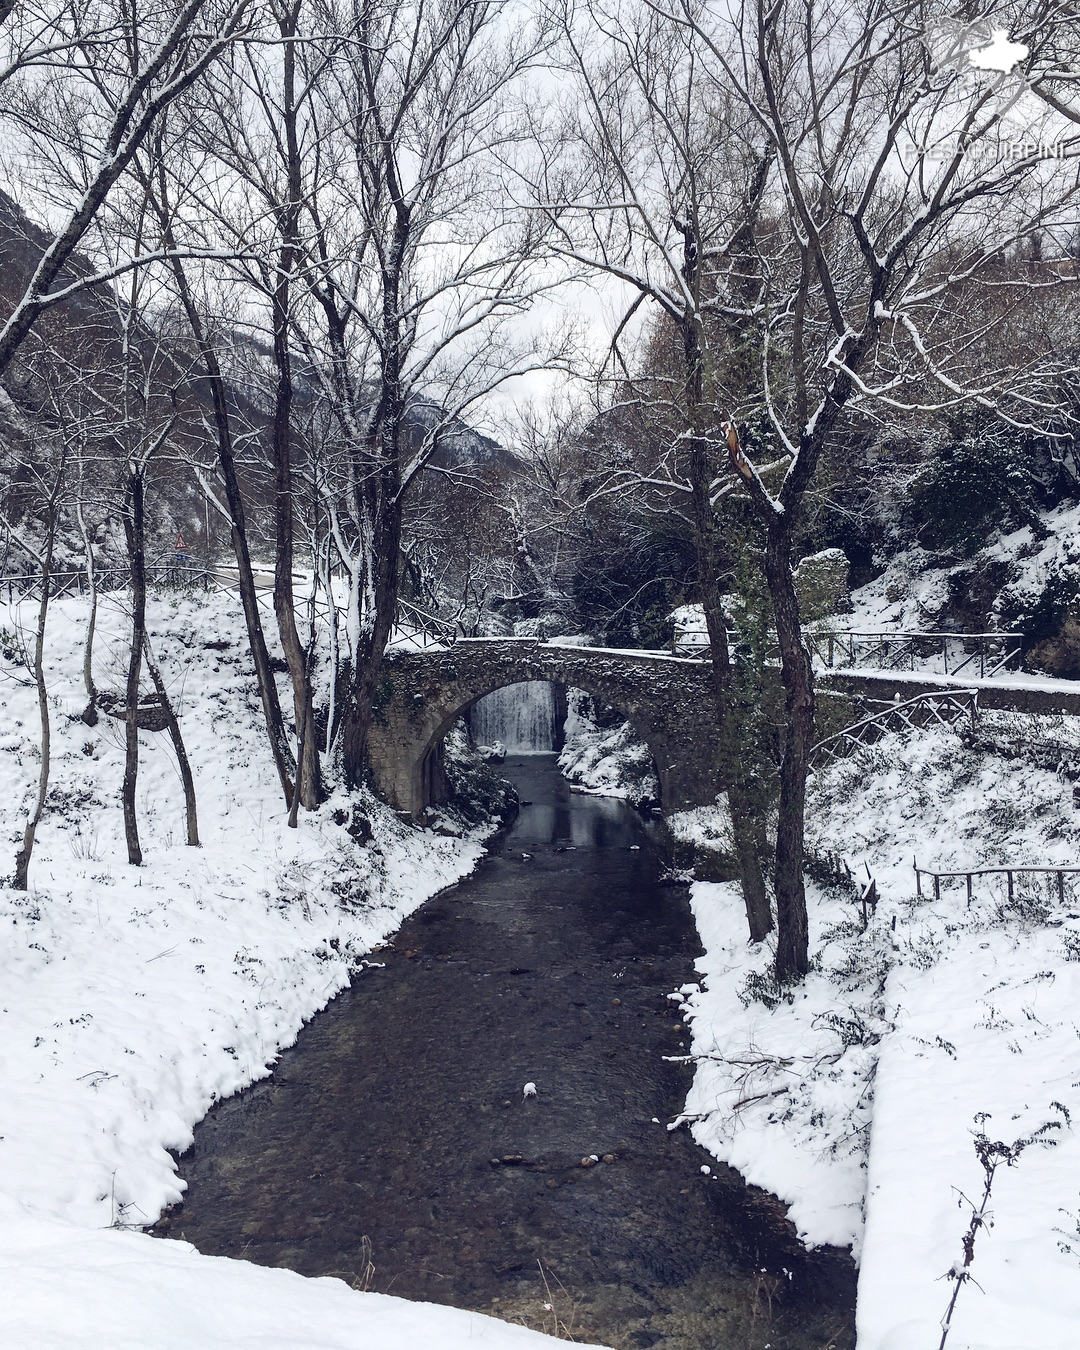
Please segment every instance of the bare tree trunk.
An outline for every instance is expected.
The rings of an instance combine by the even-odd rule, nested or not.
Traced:
[[[332,750],[337,730],[338,712],[337,702],[339,681],[341,672],[341,660],[338,627],[338,611],[333,591],[333,570],[331,564],[331,542],[328,537],[324,548],[319,548],[317,555],[319,559],[318,578],[323,587],[327,603],[327,619],[330,669],[329,692],[324,749],[328,756]]]
[[[808,968],[808,924],[803,873],[805,830],[805,796],[810,754],[814,741],[815,707],[812,661],[802,639],[801,619],[791,564],[790,523],[786,515],[768,525],[764,567],[772,601],[781,660],[781,674],[786,696],[787,725],[781,765],[775,877],[778,925],[776,976],[781,983],[806,975]]]
[[[139,839],[136,806],[136,792],[139,764],[138,711],[142,655],[146,639],[145,630],[146,585],[145,578],[144,467],[132,462],[129,478],[129,509],[124,519],[131,569],[132,593],[132,628],[126,688],[125,749],[125,767],[122,788],[125,835],[130,865],[142,865],[142,852]]]
[[[310,706],[311,701],[310,678],[310,671],[314,653],[315,641],[315,630],[313,621],[311,632],[311,638],[305,656],[304,688],[303,692],[306,703]],[[298,747],[298,760],[303,764],[305,755],[307,738],[313,731],[313,724],[310,719],[305,719],[301,727],[300,739]],[[300,784],[298,779],[294,793],[287,824],[291,828],[297,828],[300,802]]]
[[[406,405],[402,382],[402,368],[406,346],[401,302],[406,255],[412,230],[411,212],[398,183],[394,155],[387,155],[385,162],[395,220],[382,272],[379,390],[365,447],[366,460],[355,466],[356,519],[371,521],[371,536],[366,562],[366,588],[370,609],[365,618],[342,727],[342,752],[346,781],[352,785],[360,783],[366,768],[367,733],[376,705],[382,662],[397,611],[402,522],[401,473],[401,444]]]
[[[292,574],[294,557],[294,508],[291,451],[293,388],[289,331],[291,276],[300,259],[297,235],[302,187],[295,93],[295,40],[301,0],[291,0],[278,15],[278,25],[283,44],[283,128],[288,200],[279,209],[280,252],[272,301],[273,347],[277,378],[271,436],[275,476],[275,512],[276,540],[274,604],[281,644],[292,679],[298,744],[299,789],[293,796],[311,810],[322,800],[321,774],[305,652],[296,627]]]
[[[98,720],[97,693],[93,677],[93,654],[98,600],[97,577],[92,543],[85,522],[82,500],[76,503],[76,515],[83,542],[86,561],[90,606],[83,654],[83,679],[87,697],[87,704],[80,719],[89,726],[95,726]]]
[[[34,675],[37,691],[41,733],[41,762],[37,798],[24,831],[23,844],[16,857],[13,889],[23,891],[28,889],[28,871],[36,838],[36,830],[42,816],[47,796],[51,764],[51,725],[43,663],[45,631],[49,604],[52,562],[55,541],[57,500],[63,475],[62,464],[56,478],[48,509],[48,534],[42,566],[42,593],[39,608],[34,653]]]
[[[744,770],[741,764],[738,730],[732,707],[733,674],[720,579],[722,561],[716,540],[716,520],[710,493],[714,472],[701,422],[704,411],[704,360],[696,317],[687,316],[682,322],[686,413],[690,426],[689,469],[692,527],[699,589],[709,638],[714,706],[725,758],[723,770],[740,881],[751,941],[760,943],[774,926],[758,848],[760,826],[754,806],[740,785]],[[698,288],[698,246],[690,224],[685,228],[684,277],[694,293]]]
[[[699,587],[709,637],[714,705],[726,762],[723,771],[733,835],[735,855],[751,941],[761,942],[773,928],[771,905],[765,884],[759,841],[761,833],[757,804],[751,801],[742,784],[744,769],[740,761],[739,737],[731,705],[732,670],[726,623],[718,578],[719,560],[709,534],[713,527],[710,520],[707,534],[695,525],[694,535]]]
[[[214,347],[207,334],[181,260],[173,255],[170,261],[181,302],[207,375],[213,409],[218,458],[229,512],[231,541],[237,563],[239,586],[250,651],[254,665],[270,747],[286,804],[292,801],[294,762],[286,731],[261,619],[246,530],[246,515],[235,464],[232,430],[225,384]],[[162,237],[165,247],[175,253],[176,243],[169,220],[166,186],[162,175],[155,204],[162,224]]]
[[[362,781],[366,768],[368,730],[377,706],[383,656],[391,633],[396,612],[401,524],[401,507],[395,493],[386,493],[386,503],[378,519],[369,564],[369,578],[373,612],[362,636],[353,674],[342,711],[341,740],[343,770],[347,784],[354,788]],[[393,470],[387,468],[385,476],[390,481],[394,476]]]
[[[179,724],[158,665],[153,657],[148,636],[144,633],[144,656],[155,690],[159,706],[163,711],[167,726],[177,759],[184,792],[187,846],[200,847],[197,818],[196,797],[193,776]]]

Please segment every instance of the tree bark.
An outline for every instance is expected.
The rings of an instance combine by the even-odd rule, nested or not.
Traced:
[[[207,376],[213,411],[218,459],[229,513],[231,542],[237,563],[239,588],[250,650],[254,666],[269,743],[286,805],[292,801],[294,764],[262,624],[246,530],[246,513],[235,464],[232,429],[225,383],[213,345],[207,333],[181,261],[175,255],[171,260],[171,268],[184,311]],[[175,252],[176,244],[169,220],[166,185],[163,178],[159,181],[159,193],[155,203],[162,224],[162,238],[166,248]]]
[[[276,536],[274,602],[280,640],[292,681],[298,746],[299,801],[309,810],[317,806],[323,797],[313,709],[304,648],[296,628],[293,586],[294,542],[294,510],[291,453],[293,386],[289,330],[292,275],[301,257],[297,237],[302,186],[299,142],[297,132],[295,41],[301,0],[295,0],[279,13],[278,25],[283,44],[283,122],[287,199],[278,209],[278,226],[281,242],[272,300],[273,354],[277,374],[271,436],[275,478],[275,532]]]
[[[723,782],[727,795],[736,860],[751,942],[761,942],[773,928],[771,907],[765,883],[759,845],[761,831],[756,809],[741,785],[744,770],[740,760],[740,747],[731,707],[732,667],[726,626],[727,620],[718,578],[720,561],[712,537],[712,508],[705,489],[704,496],[710,519],[703,529],[695,516],[694,538],[699,588],[709,637],[714,711],[724,749]]]
[[[80,717],[88,726],[95,726],[98,720],[97,693],[93,677],[93,655],[98,599],[96,566],[93,554],[93,545],[86,527],[82,501],[76,502],[76,515],[83,542],[86,561],[90,607],[84,644],[83,665],[83,680],[88,702]]]
[[[132,630],[126,686],[125,763],[122,792],[125,835],[129,864],[138,866],[143,862],[139,838],[136,805],[136,792],[139,763],[139,748],[137,719],[139,699],[142,656],[145,642],[145,613],[146,593],[145,570],[144,467],[132,463],[129,478],[129,509],[124,519],[131,569],[132,593]]]
[[[727,633],[727,620],[720,583],[722,561],[716,540],[716,520],[710,492],[714,471],[702,419],[705,415],[704,356],[696,315],[686,315],[681,322],[683,345],[685,411],[690,430],[689,459],[689,481],[691,492],[691,517],[698,584],[710,646],[713,697],[724,757],[723,773],[742,892],[751,941],[760,943],[774,926],[758,848],[759,824],[754,810],[739,782],[743,772],[737,727],[732,716],[732,666]],[[698,293],[698,243],[691,223],[684,225],[684,277],[692,293]]]
[[[384,490],[381,496],[388,496],[389,506],[383,509],[377,521],[368,562],[369,621],[363,632],[341,720],[341,745],[343,770],[347,786],[356,787],[362,782],[367,766],[367,733],[377,705],[383,657],[392,630],[397,604],[398,566],[401,532],[401,508],[395,492],[389,494]],[[383,476],[388,486],[396,481],[396,458],[392,466],[387,466]]]
[[[144,631],[144,656],[155,690],[159,704],[165,715],[166,723],[175,752],[184,792],[185,803],[186,841],[188,846],[200,847],[198,831],[196,797],[193,776],[178,720],[159,668],[152,654],[148,637]]]
[[[383,265],[380,325],[380,373],[378,394],[360,458],[353,471],[356,520],[369,522],[370,535],[364,563],[367,612],[363,618],[352,683],[342,725],[343,767],[347,783],[356,786],[366,771],[367,732],[375,709],[383,658],[396,616],[402,524],[401,455],[406,399],[401,380],[406,342],[401,304],[406,256],[412,231],[411,213],[398,183],[393,155],[387,143],[381,164],[388,182],[393,209],[393,226]]]
[[[811,659],[802,639],[801,618],[791,563],[791,520],[785,513],[768,524],[764,568],[772,602],[781,661],[781,676],[785,691],[787,722],[781,767],[775,874],[778,928],[776,971],[778,982],[789,982],[805,975],[808,969],[808,927],[803,870],[805,833],[805,794],[815,723],[815,696]]]
[[[28,871],[36,838],[36,830],[42,816],[47,796],[51,765],[51,725],[43,661],[45,630],[49,605],[52,563],[56,531],[56,508],[63,472],[62,466],[58,472],[49,505],[46,549],[42,563],[42,593],[39,608],[34,653],[34,676],[37,692],[41,734],[41,763],[36,801],[25,828],[22,846],[16,856],[13,888],[20,891],[28,890]]]

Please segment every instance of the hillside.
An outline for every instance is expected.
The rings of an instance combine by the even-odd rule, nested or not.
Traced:
[[[267,764],[252,674],[234,601],[225,595],[165,595],[151,606],[152,641],[178,705],[196,777],[203,847],[185,848],[173,756],[161,734],[142,733],[139,811],[146,858],[138,870],[125,864],[118,792],[123,760],[123,727],[107,717],[90,729],[78,717],[84,702],[80,677],[85,601],[54,601],[46,669],[54,724],[52,785],[27,894],[0,889],[5,941],[0,952],[5,1113],[0,1152],[0,1259],[7,1274],[0,1338],[9,1347],[150,1345],[197,1350],[220,1344],[289,1348],[356,1345],[359,1336],[385,1347],[544,1344],[546,1338],[469,1314],[349,1291],[348,1286],[198,1256],[188,1244],[142,1237],[138,1232],[181,1194],[174,1158],[212,1102],[270,1073],[276,1056],[320,1006],[377,960],[377,950],[410,911],[475,866],[485,832],[445,819],[442,834],[411,829],[371,797],[334,799],[289,831]],[[39,763],[36,698],[16,655],[25,612],[14,606],[0,618],[5,654],[0,781],[13,810],[4,815],[3,843],[12,857]],[[125,604],[117,595],[103,605],[95,675],[104,690],[119,679]]]

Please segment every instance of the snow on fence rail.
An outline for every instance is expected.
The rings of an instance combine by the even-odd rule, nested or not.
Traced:
[[[804,639],[811,654],[828,669],[865,668],[884,670],[906,669],[955,676],[965,671],[985,679],[1005,670],[1018,668],[1023,636],[1017,633],[963,633],[953,632],[833,630],[826,632],[804,631]],[[671,641],[671,649],[675,655],[709,655],[710,645],[705,629],[685,629],[679,628]],[[736,632],[728,631],[729,644],[734,646],[739,638]]]
[[[974,728],[978,715],[978,690],[959,690],[939,693],[925,693],[905,701],[888,704],[880,711],[864,717],[817,743],[810,752],[811,765],[818,766],[850,753],[859,745],[873,743],[889,730],[913,731],[934,725],[952,727],[964,721]]]
[[[860,906],[862,931],[866,930],[870,917],[876,909],[879,899],[877,880],[870,871],[868,863],[863,864],[867,879],[863,882],[851,868],[846,859],[837,852],[818,853],[807,851],[807,871],[816,879],[834,887],[849,890],[853,901]]]
[[[933,899],[940,900],[942,881],[964,879],[966,885],[967,901],[970,906],[973,895],[974,877],[1005,877],[1006,881],[1007,898],[1010,903],[1016,900],[1018,880],[1031,876],[1042,876],[1046,878],[1048,893],[1056,888],[1056,897],[1059,903],[1065,903],[1065,876],[1080,876],[1080,865],[1067,867],[1044,865],[996,865],[949,871],[938,871],[921,867],[913,860],[918,897],[925,898],[921,883],[924,877],[932,879]]]
[[[158,564],[146,564],[145,573],[148,582],[189,589],[200,588],[207,590],[218,580],[213,572],[203,567],[173,562]],[[50,595],[54,598],[72,594],[84,594],[90,590],[89,574],[84,570],[51,571],[49,578]],[[35,598],[40,596],[42,585],[42,573],[3,577],[0,581],[0,591],[6,590],[8,602],[28,597]],[[122,589],[130,584],[131,570],[129,565],[106,565],[95,571],[95,584],[99,593]]]
[[[450,646],[463,637],[460,621],[447,619],[399,598],[397,605],[397,617],[391,637],[387,645],[389,649],[402,646],[411,650],[433,646]]]
[[[670,650],[673,655],[682,656],[698,656],[702,654],[711,655],[710,640],[707,632],[703,630],[689,629],[685,630],[677,630],[670,643]],[[728,630],[728,636],[729,644],[733,645],[739,636],[734,631]]]
[[[930,670],[940,663],[939,674],[956,675],[967,669],[973,675],[977,666],[980,678],[990,677],[1000,671],[1018,666],[1022,642],[1022,634],[1008,632],[980,633],[843,630],[804,634],[809,650],[828,668],[863,667],[885,670]]]

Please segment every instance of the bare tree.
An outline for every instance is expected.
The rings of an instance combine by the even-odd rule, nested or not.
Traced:
[[[1075,40],[1075,22],[1056,5],[1038,2],[1010,8],[1011,31],[1026,55],[1017,70],[974,79],[968,51],[990,41],[973,30],[938,51],[923,6],[866,0],[854,9],[826,0],[805,5],[750,0],[726,17],[704,12],[687,1],[668,18],[685,28],[721,95],[751,117],[776,166],[767,190],[772,227],[755,235],[739,286],[722,277],[712,306],[718,315],[753,332],[754,393],[732,388],[718,410],[733,472],[754,507],[765,533],[764,571],[771,598],[786,699],[786,738],[781,770],[776,865],[779,978],[790,979],[807,971],[808,951],[803,869],[805,788],[814,731],[814,679],[793,578],[795,531],[824,454],[859,404],[910,410],[931,406],[976,402],[1023,426],[1043,425],[1055,411],[1053,352],[1036,346],[1021,369],[980,371],[979,350],[986,332],[962,331],[948,311],[978,288],[1026,287],[1031,278],[1003,278],[999,266],[1025,238],[1075,216],[1077,139],[1043,112],[1017,134],[1010,118],[1029,85],[1067,99],[1072,77],[1060,57]],[[779,474],[763,465],[754,422],[779,444],[786,462]],[[1047,266],[1039,284],[1064,285],[1073,278]]]
[[[350,579],[345,631],[349,674],[341,699],[340,749],[345,780],[355,785],[365,770],[367,729],[377,697],[382,659],[396,614],[404,505],[420,473],[466,412],[495,387],[546,358],[535,343],[515,342],[511,324],[528,308],[541,284],[537,264],[543,241],[533,217],[514,202],[505,163],[518,152],[524,76],[544,39],[543,31],[514,28],[508,6],[486,0],[459,0],[432,6],[323,5],[321,23],[341,40],[315,87],[319,152],[334,173],[306,199],[302,227],[308,303],[299,306],[292,322],[309,369],[334,419],[339,476],[331,513],[334,544]]]
[[[625,468],[603,490],[644,483],[689,503],[721,717],[732,689],[719,575],[723,562],[715,508],[738,487],[758,518],[785,699],[775,866],[779,979],[805,973],[808,955],[803,863],[806,776],[814,734],[814,683],[792,571],[802,512],[822,459],[860,405],[915,409],[975,401],[1024,426],[1047,425],[1060,411],[1054,357],[1045,343],[1018,369],[979,370],[986,324],[976,334],[949,319],[949,308],[979,288],[1031,285],[1031,278],[1003,279],[999,266],[1023,240],[1075,215],[1076,174],[1054,100],[1067,99],[1075,28],[1061,10],[1037,1],[1009,12],[1025,63],[1017,73],[974,79],[968,51],[990,41],[990,30],[951,31],[943,52],[921,6],[766,3],[755,0],[723,13],[686,1],[672,8],[648,0],[637,10],[560,11],[567,59],[582,97],[536,196],[560,230],[563,253],[625,286],[632,300],[611,344],[624,398],[649,396],[670,433],[659,462]],[[657,307],[682,356],[648,390],[622,351],[643,303]],[[1035,130],[1006,141],[1018,99],[1008,78],[1044,99]],[[1038,284],[1061,287],[1075,277],[1046,260]],[[761,933],[766,910],[747,895],[752,932]]]
[[[186,845],[193,847],[200,847],[198,828],[197,803],[193,774],[176,712],[169,694],[167,686],[150,644],[149,637],[144,631],[144,658],[154,688],[157,705],[163,718],[173,746],[184,795],[186,834]]]
[[[141,181],[155,212],[163,246],[169,257],[169,267],[178,300],[204,373],[211,401],[216,460],[224,500],[221,504],[208,477],[198,464],[194,466],[204,492],[227,521],[237,566],[239,590],[270,748],[286,803],[291,803],[294,794],[293,779],[295,765],[285,728],[260,612],[247,525],[247,513],[237,470],[234,419],[230,406],[229,392],[213,333],[213,321],[199,300],[177,242],[174,210],[163,136],[157,137],[150,164],[137,163]]]
[[[717,507],[729,489],[713,435],[717,378],[731,355],[729,334],[721,342],[708,312],[717,273],[737,256],[759,209],[770,160],[744,114],[742,124],[700,76],[695,39],[645,5],[609,11],[597,6],[581,17],[570,6],[561,11],[564,58],[580,97],[573,101],[547,176],[535,185],[538,203],[549,213],[563,257],[609,278],[629,299],[610,346],[616,399],[632,401],[657,442],[658,460],[614,471],[601,486],[603,493],[650,489],[689,521],[697,562],[697,585],[711,646],[714,711],[728,745],[722,785],[727,794],[751,939],[759,942],[773,926],[763,875],[763,831],[738,730],[733,665],[723,593],[731,568],[722,546]],[[653,306],[670,332],[678,355],[664,378],[643,377],[640,363],[624,358],[622,344],[642,306]]]
[[[130,5],[62,5],[52,13],[43,39],[48,55],[32,59],[20,48],[21,30],[7,25],[0,36],[8,42],[4,114],[21,137],[35,145],[49,169],[47,188],[61,197],[64,222],[42,250],[31,275],[0,330],[0,377],[4,373],[41,314],[76,290],[100,284],[117,275],[116,267],[97,270],[80,265],[71,276],[64,272],[110,194],[163,110],[200,78],[243,29],[251,0],[184,0],[170,12]],[[38,63],[49,71],[48,78],[18,78]],[[120,271],[140,264],[141,259],[124,259]]]
[[[44,550],[40,558],[41,583],[32,662],[32,671],[37,692],[40,724],[40,767],[37,793],[24,830],[23,843],[16,856],[13,889],[25,891],[28,886],[28,873],[37,833],[47,799],[51,765],[51,725],[44,667],[44,648],[52,580],[54,550],[56,544],[60,499],[65,480],[66,456],[61,452],[54,467],[46,498],[44,523],[45,535]]]

